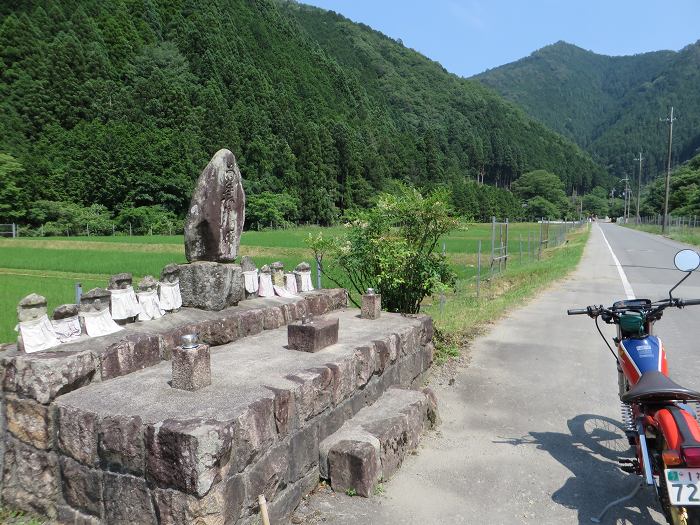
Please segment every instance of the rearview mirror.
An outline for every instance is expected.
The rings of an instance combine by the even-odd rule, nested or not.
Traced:
[[[674,263],[677,269],[684,272],[691,272],[700,267],[700,255],[696,251],[689,249],[679,251],[675,256]]]

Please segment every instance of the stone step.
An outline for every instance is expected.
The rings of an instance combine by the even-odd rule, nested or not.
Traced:
[[[352,491],[360,496],[369,497],[378,483],[391,477],[401,465],[406,455],[417,448],[423,431],[434,426],[438,420],[436,397],[430,389],[418,390],[399,388],[390,388],[373,404],[362,409],[336,432],[321,442],[319,449],[320,458],[319,467],[321,478],[330,480],[331,487],[337,492]]]

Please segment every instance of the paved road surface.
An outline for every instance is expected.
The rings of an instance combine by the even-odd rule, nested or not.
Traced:
[[[662,298],[682,274],[673,269],[673,256],[683,245],[611,224],[594,225],[581,265],[573,276],[497,323],[489,334],[474,341],[471,364],[459,373],[453,386],[437,387],[443,422],[438,432],[428,436],[418,455],[407,459],[399,473],[385,487],[385,496],[368,500],[341,495],[312,498],[311,508],[320,509],[330,524],[536,524],[589,523],[608,501],[626,494],[637,481],[617,469],[615,458],[629,453],[620,429],[615,363],[596,332],[593,322],[585,316],[566,317],[565,308],[600,303],[607,304],[626,297],[622,282],[604,238],[605,234],[638,297]],[[700,389],[700,307],[669,311],[656,328],[669,351],[671,375],[682,384]],[[665,523],[650,492],[644,491],[625,507],[614,508],[603,523]],[[700,297],[700,277],[694,274],[678,292],[679,297]]]

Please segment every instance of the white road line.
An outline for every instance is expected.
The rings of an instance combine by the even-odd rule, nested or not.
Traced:
[[[600,225],[596,223],[610,252],[617,269],[622,282],[627,299],[634,299],[635,295],[632,287],[620,263],[606,237]]]

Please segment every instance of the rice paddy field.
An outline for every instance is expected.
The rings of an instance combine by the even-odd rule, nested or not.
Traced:
[[[121,272],[133,273],[135,283],[145,275],[159,276],[161,270],[167,263],[185,263],[183,236],[156,236],[134,237],[115,236],[111,237],[65,237],[0,239],[0,343],[15,341],[16,307],[21,298],[33,292],[45,296],[49,304],[49,314],[59,304],[75,302],[75,284],[81,283],[83,292],[95,287],[106,287],[110,275]],[[313,265],[313,257],[305,242],[309,235],[323,231],[325,235],[343,235],[343,228],[298,227],[293,229],[245,232],[242,236],[240,254],[253,257],[258,267],[274,261],[282,261],[286,268],[292,268],[305,259]],[[469,224],[445,237],[438,249],[444,249],[460,280],[471,280],[476,275],[478,242],[482,240],[482,259],[483,271],[487,276],[491,245],[491,224]],[[512,223],[509,230],[510,269],[528,265],[536,259],[540,228],[538,224]],[[555,225],[550,225],[550,238],[554,236]],[[335,286],[324,281],[323,286]]]

